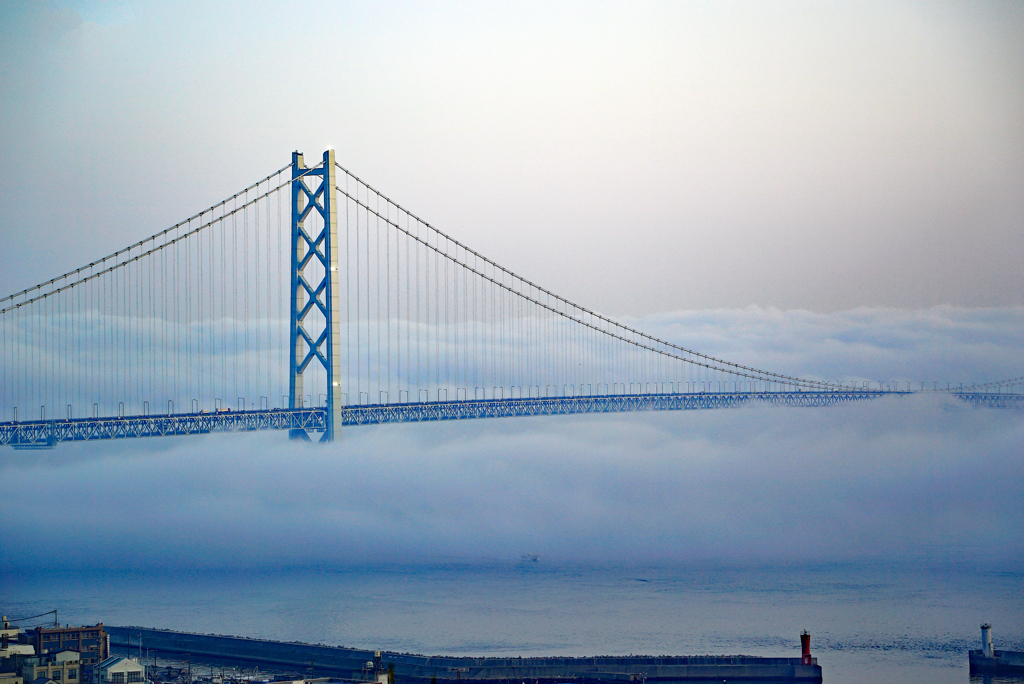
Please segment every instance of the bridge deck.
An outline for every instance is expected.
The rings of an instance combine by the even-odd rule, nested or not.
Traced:
[[[349,406],[342,410],[343,426],[467,419],[666,410],[687,410],[729,408],[757,405],[820,407],[893,395],[907,395],[915,392],[859,390],[855,391],[746,393],[742,392],[583,396],[579,397],[521,398]],[[0,423],[0,445],[10,445],[17,449],[51,448],[60,442],[186,435],[278,429],[324,432],[326,423],[325,408],[279,409],[143,416],[110,417]],[[1024,394],[947,392],[951,396],[979,407],[1024,409]]]

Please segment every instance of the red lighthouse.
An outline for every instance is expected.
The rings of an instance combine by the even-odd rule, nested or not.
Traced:
[[[805,630],[801,632],[800,638],[801,642],[802,660],[802,665],[810,665],[814,664],[810,651],[810,636],[809,631]]]

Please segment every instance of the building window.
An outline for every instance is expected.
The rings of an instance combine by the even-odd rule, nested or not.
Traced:
[[[50,678],[54,680],[55,681],[60,681],[61,679],[61,670],[53,670]]]
[[[128,672],[128,683],[135,683],[142,682],[142,673],[137,671]]]
[[[69,669],[68,674],[68,680],[77,679],[78,675],[77,673],[77,669]]]
[[[124,672],[115,672],[110,674],[111,678],[110,681],[114,684],[124,684]]]

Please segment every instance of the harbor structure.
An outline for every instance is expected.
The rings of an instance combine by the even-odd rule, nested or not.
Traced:
[[[970,675],[1024,675],[1024,652],[997,650],[993,648],[992,627],[991,623],[982,623],[981,628],[981,649],[969,651],[969,667]]]
[[[300,668],[313,667],[317,673],[354,681],[374,682],[382,672],[389,673],[400,684],[444,684],[533,681],[540,684],[550,684],[572,680],[578,684],[605,682],[661,682],[667,684],[702,681],[822,682],[822,669],[810,652],[810,633],[801,642],[801,657],[761,657],[738,655],[552,657],[477,657],[431,656],[225,636],[209,635],[135,627],[107,626],[112,645],[127,647],[131,638],[141,635],[150,651],[166,656],[183,654],[220,660],[227,659],[245,663]]]

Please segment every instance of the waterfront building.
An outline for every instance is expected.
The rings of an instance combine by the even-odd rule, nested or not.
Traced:
[[[35,655],[22,657],[19,672],[24,682],[33,683],[39,678],[50,679],[59,684],[81,684],[82,679],[80,655],[77,651],[63,650],[55,653],[42,653]]]
[[[17,643],[20,635],[20,629],[16,626],[11,625],[6,616],[3,616],[2,621],[2,629],[0,629],[0,650],[6,650],[9,643]]]
[[[95,684],[140,684],[145,681],[145,669],[136,658],[129,658],[121,656],[111,656],[97,664],[95,671]]]
[[[0,684],[23,684],[24,680],[18,671],[21,663],[21,656],[29,656],[34,655],[34,648],[30,645],[17,643],[20,635],[20,628],[10,625],[7,616],[3,616],[0,628]]]
[[[8,670],[3,662],[0,660],[0,684],[23,684],[23,678],[18,674],[16,670]]]
[[[19,643],[21,636],[21,630],[9,622],[7,616],[3,616],[0,631],[0,673],[16,671],[18,662],[13,656],[34,655],[35,651],[33,645]],[[7,684],[1,677],[0,684]]]
[[[63,650],[72,650],[79,653],[84,676],[82,681],[91,681],[94,667],[109,656],[109,638],[101,622],[90,626],[72,626],[36,627],[28,630],[20,635],[20,642],[32,645],[37,653],[52,652]]]
[[[23,679],[15,667],[15,658],[0,659],[0,684],[23,684]]]

